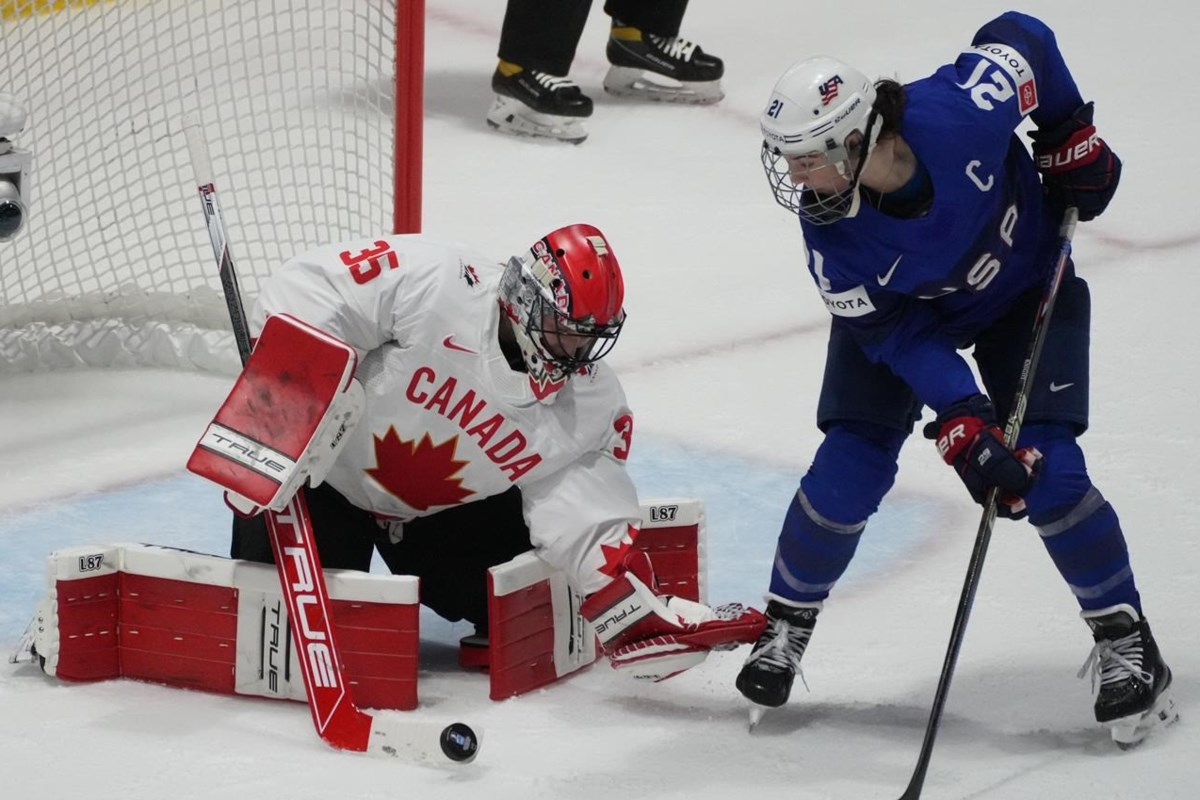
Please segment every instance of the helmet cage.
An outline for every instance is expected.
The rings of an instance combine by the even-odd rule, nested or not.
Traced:
[[[581,319],[575,319],[560,311],[555,303],[544,293],[539,292],[529,317],[525,323],[525,332],[546,362],[551,363],[563,373],[572,373],[600,360],[613,349],[624,323],[625,315],[624,309],[608,323],[597,323],[591,316]]]
[[[855,208],[860,174],[880,134],[882,125],[874,106],[876,98],[875,86],[861,72],[838,60],[824,56],[817,56],[792,65],[778,80],[760,120],[764,141],[760,156],[773,195],[778,203],[806,221],[816,224],[828,224],[844,217]],[[822,169],[834,168],[841,178],[838,186],[794,184],[787,160],[801,157],[823,159],[826,163],[809,171],[815,178]]]
[[[559,298],[567,297],[566,305],[570,305],[569,292],[563,292],[564,282],[560,276],[545,275],[546,281],[539,280],[533,269],[546,271],[539,260],[514,257],[509,259],[501,279],[500,294],[502,304],[514,325],[514,332],[529,374],[537,382],[557,382],[599,360],[612,350],[623,326],[626,314],[623,308],[606,323],[597,323],[592,315],[580,318],[572,317]]]
[[[861,146],[852,148],[831,138],[826,140],[824,150],[813,151],[812,156],[826,156],[828,167],[834,169],[849,182],[845,188],[835,192],[818,192],[804,184],[797,185],[793,183],[787,158],[777,146],[772,146],[764,139],[760,155],[766,176],[777,203],[810,223],[820,225],[829,224],[845,217],[853,208],[862,171],[871,152],[869,146],[879,137],[875,128],[879,115],[872,109],[867,118],[865,131],[851,131],[846,138],[862,132]]]

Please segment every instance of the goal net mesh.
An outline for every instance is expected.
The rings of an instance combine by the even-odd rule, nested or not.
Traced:
[[[33,151],[27,228],[14,240],[0,244],[0,371],[30,371],[78,365],[128,366],[145,365],[235,371],[238,362],[183,136],[184,115],[195,112],[203,123],[245,303],[252,306],[260,281],[291,255],[315,244],[391,229],[393,198],[393,130],[395,71],[395,0],[0,0],[0,85],[30,112],[16,146]]]

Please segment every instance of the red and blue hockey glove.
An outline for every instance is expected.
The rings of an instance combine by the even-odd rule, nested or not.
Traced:
[[[1080,221],[1092,220],[1103,212],[1111,200],[1119,184],[1122,163],[1105,141],[1097,136],[1093,120],[1094,104],[1089,102],[1075,111],[1071,118],[1052,128],[1031,133],[1035,161],[1043,180],[1043,191],[1048,203],[1059,211],[1069,206],[1078,207]]]
[[[1035,448],[1022,448],[1012,452],[1004,445],[1002,432],[997,425],[992,403],[985,395],[977,394],[949,407],[923,429],[925,437],[935,441],[944,461],[953,467],[976,502],[983,505],[989,488],[1000,488],[997,510],[998,516],[1021,520],[1027,513],[1023,497],[1031,488],[1041,469],[1043,455]]]

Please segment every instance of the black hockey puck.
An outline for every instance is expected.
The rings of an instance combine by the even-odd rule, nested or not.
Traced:
[[[469,763],[476,757],[479,746],[479,739],[473,730],[465,723],[457,722],[451,724],[444,729],[439,738],[441,749],[446,756],[453,761],[463,763]]]

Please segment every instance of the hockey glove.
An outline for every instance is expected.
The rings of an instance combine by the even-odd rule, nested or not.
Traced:
[[[1122,162],[1103,139],[1098,138],[1093,121],[1094,104],[1089,102],[1075,111],[1071,118],[1051,129],[1032,132],[1033,150],[1037,167],[1043,178],[1043,193],[1048,203],[1058,211],[1071,206],[1078,207],[1080,221],[1092,220],[1103,212],[1111,200],[1120,180]]]
[[[645,553],[634,551],[628,559],[625,572],[584,602],[580,610],[582,616],[594,625],[601,649],[613,667],[639,679],[662,681],[703,662],[711,650],[731,649],[742,643],[755,642],[766,626],[766,621],[761,612],[735,604],[714,609],[703,604],[677,597],[657,594],[651,564]]]
[[[1002,433],[997,424],[992,403],[985,395],[976,394],[948,408],[924,428],[925,437],[935,441],[944,461],[953,467],[976,502],[983,505],[989,488],[1000,488],[997,509],[998,516],[1019,520],[1027,514],[1024,498],[1038,476],[1042,463],[1042,454],[1035,448],[1022,448],[1012,452],[1005,446]]]

